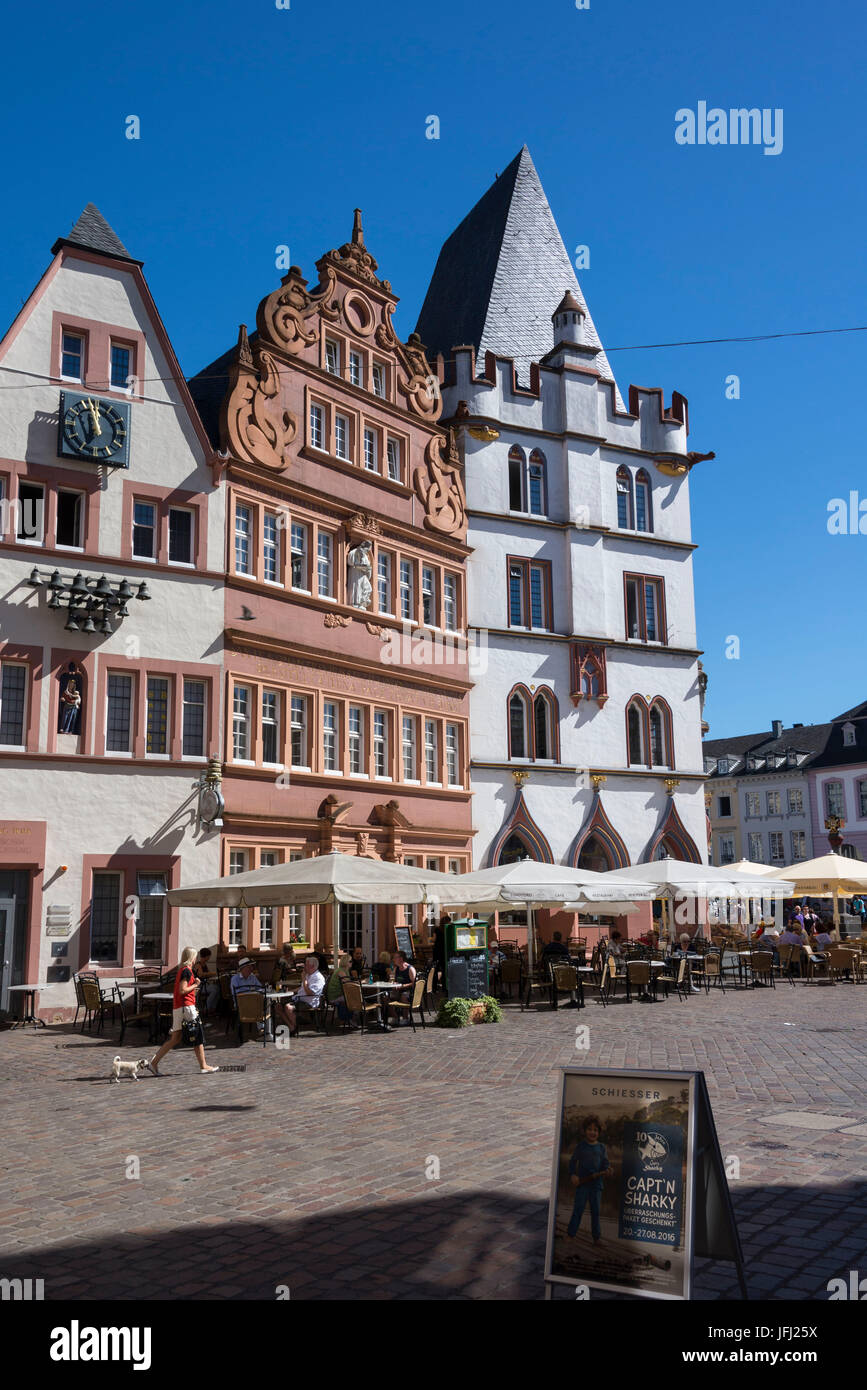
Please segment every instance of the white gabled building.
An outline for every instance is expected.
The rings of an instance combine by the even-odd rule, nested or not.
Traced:
[[[468,563],[469,625],[487,630],[489,666],[472,691],[471,742],[476,867],[524,856],[604,870],[670,855],[704,863],[707,849],[701,737],[703,681],[696,642],[690,514],[687,403],[677,392],[666,409],[661,391],[632,387],[624,406],[526,146],[444,244],[416,329],[432,361],[439,354],[445,421],[455,426],[465,466],[472,555]]]
[[[51,982],[38,999],[39,1012],[50,1018],[75,1004],[71,975],[86,967],[108,977],[130,978],[136,964],[175,965],[182,945],[217,944],[217,914],[168,908],[166,889],[220,873],[219,828],[208,829],[198,815],[197,781],[221,748],[221,686],[225,575],[223,491],[215,486],[214,457],[140,267],[95,208],[89,204],[72,230],[52,247],[52,261],[0,344],[0,933],[0,1011],[19,1012],[10,985]]]

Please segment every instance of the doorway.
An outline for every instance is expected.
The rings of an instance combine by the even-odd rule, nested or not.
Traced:
[[[375,908],[369,905],[340,903],[339,908],[339,936],[340,950],[349,954],[357,947],[361,947],[368,962],[373,963],[375,946]]]

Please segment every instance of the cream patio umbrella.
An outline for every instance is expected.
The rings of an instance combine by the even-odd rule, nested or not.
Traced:
[[[797,895],[824,897],[832,897],[834,902],[834,924],[839,927],[839,896],[849,897],[863,892],[867,887],[867,864],[832,852],[810,860],[773,870],[772,877],[778,881],[784,879],[791,881],[791,891]]]
[[[761,876],[761,886],[770,890],[764,893],[758,892],[759,882],[755,874],[735,874],[733,866],[718,867],[665,858],[610,871],[602,877],[621,884],[634,880],[649,880],[655,884],[654,896],[662,900],[665,908],[669,908],[675,899],[682,898],[706,899],[749,898],[759,896],[784,897],[793,891],[793,884],[775,879],[772,892],[768,878]],[[670,932],[671,924],[666,914],[665,928]]]

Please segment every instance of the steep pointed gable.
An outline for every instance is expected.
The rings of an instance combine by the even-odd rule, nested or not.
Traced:
[[[52,255],[62,246],[71,246],[93,251],[100,254],[140,264],[132,256],[94,204],[88,203],[67,236],[58,239],[52,248]]]
[[[585,315],[586,342],[599,350],[593,366],[605,380],[615,380],[529,152],[526,145],[446,241],[442,248],[416,328],[432,359],[438,352],[448,359],[455,346],[472,345],[480,357],[486,352],[514,358],[521,381],[528,381],[530,362],[538,362],[553,348],[552,315],[570,291]]]

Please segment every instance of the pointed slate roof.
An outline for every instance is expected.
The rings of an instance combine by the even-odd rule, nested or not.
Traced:
[[[529,362],[541,360],[553,348],[552,315],[570,290],[585,314],[586,343],[599,349],[593,365],[605,379],[614,381],[612,373],[534,165],[526,145],[443,244],[416,328],[432,359],[438,352],[448,359],[454,346],[473,345],[479,357],[487,351],[514,358],[521,382],[529,381]]]
[[[140,264],[131,255],[108,223],[93,203],[88,203],[67,236],[58,239],[52,249],[52,255],[62,246],[74,246],[93,251],[100,254]]]

